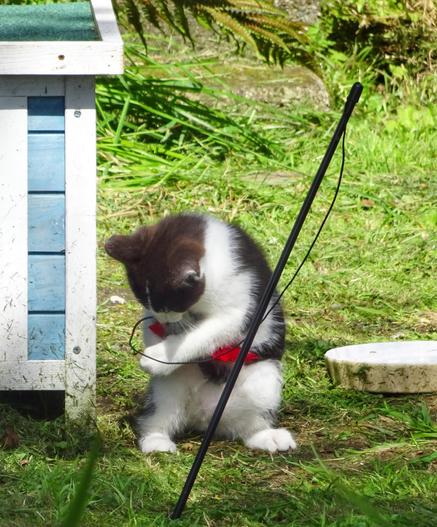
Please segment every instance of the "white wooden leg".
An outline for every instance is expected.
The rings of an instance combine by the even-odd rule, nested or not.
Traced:
[[[66,195],[66,329],[65,376],[65,406],[67,419],[75,421],[95,415],[95,344],[96,302],[96,167],[95,122],[94,77],[66,77],[65,117]]]

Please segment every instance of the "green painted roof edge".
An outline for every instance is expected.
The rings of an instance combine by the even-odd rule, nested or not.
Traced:
[[[47,4],[23,5],[6,5],[0,6],[0,41],[12,41],[16,42],[25,41],[96,41],[100,40],[94,19],[90,2],[82,2]]]

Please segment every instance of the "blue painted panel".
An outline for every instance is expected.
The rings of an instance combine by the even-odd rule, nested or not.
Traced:
[[[61,255],[29,255],[28,311],[65,311],[65,256]]]
[[[28,97],[28,131],[64,131],[65,127],[64,118],[64,97]]]
[[[34,195],[30,194],[28,198],[28,250],[32,252],[60,252],[65,250],[65,231],[64,227],[65,221],[65,199],[63,194],[47,195]]]
[[[60,360],[64,359],[65,353],[65,315],[61,314],[46,314],[40,315],[30,314],[28,318],[28,360]]]
[[[48,134],[29,134],[28,139],[28,175],[29,191],[63,191],[65,187],[65,171],[64,134],[60,133]]]

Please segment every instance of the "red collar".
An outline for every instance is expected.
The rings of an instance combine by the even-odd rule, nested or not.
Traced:
[[[241,348],[230,345],[221,347],[214,351],[211,357],[213,360],[225,362],[235,362],[238,356]],[[165,326],[160,323],[160,322],[156,321],[150,325],[149,328],[153,333],[163,339],[166,337],[166,333]],[[245,359],[245,363],[251,363],[261,359],[256,353],[249,351]]]

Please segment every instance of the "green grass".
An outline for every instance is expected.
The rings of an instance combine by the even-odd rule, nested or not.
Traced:
[[[307,264],[284,299],[288,328],[284,372],[285,381],[280,423],[294,431],[300,446],[299,451],[275,456],[248,451],[234,442],[214,442],[206,459],[183,518],[177,523],[168,519],[201,438],[191,436],[180,440],[178,454],[144,456],[137,450],[129,416],[138,411],[147,380],[127,348],[131,326],[142,315],[127,286],[122,268],[103,253],[103,241],[114,232],[127,232],[166,213],[187,210],[204,211],[241,224],[262,243],[272,264],[276,261],[339,115],[336,110],[320,114],[309,108],[276,108],[231,97],[225,87],[206,88],[208,65],[191,58],[186,64],[167,64],[151,79],[143,76],[159,70],[157,64],[134,68],[120,81],[103,82],[99,86],[99,121],[98,278],[97,423],[102,439],[88,493],[89,501],[80,525],[87,526],[286,526],[365,527],[385,525],[428,527],[435,525],[437,485],[437,397],[433,395],[388,396],[348,391],[332,385],[324,363],[323,353],[333,346],[386,339],[436,339],[437,318],[435,299],[435,147],[437,135],[429,99],[423,101],[419,85],[408,96],[380,95],[368,86],[348,128],[345,178],[335,209]],[[0,424],[11,426],[18,437],[16,448],[0,448],[0,525],[4,527],[73,526],[68,506],[86,480],[92,437],[65,429],[62,417],[52,421],[35,421],[0,403]],[[301,260],[332,198],[341,160],[337,153],[283,277],[284,284]],[[166,79],[169,88],[145,103],[143,81],[149,87]],[[118,306],[108,300],[116,293],[127,300]],[[176,105],[165,107],[171,92]]]

